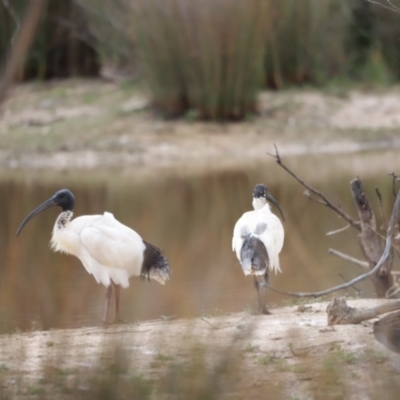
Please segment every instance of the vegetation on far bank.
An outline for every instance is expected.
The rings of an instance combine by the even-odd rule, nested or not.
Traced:
[[[262,87],[281,88],[289,86],[312,85],[324,86],[339,81],[352,81],[385,83],[398,81],[400,77],[400,53],[397,45],[400,29],[399,14],[364,0],[343,1],[329,0],[250,0],[245,2],[204,0],[201,4],[194,0],[138,0],[96,1],[69,0],[59,4],[51,2],[25,66],[19,75],[21,79],[65,77],[98,74],[101,69],[106,76],[115,78],[122,70],[131,78],[146,82],[152,106],[168,117],[187,116],[194,118],[220,120],[234,120],[246,118],[257,109],[257,96]],[[23,17],[26,2],[17,1],[0,8],[0,58],[4,61]]]

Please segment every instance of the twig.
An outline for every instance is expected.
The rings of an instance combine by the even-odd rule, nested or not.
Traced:
[[[276,154],[275,155],[267,153],[274,158],[279,165],[295,179],[310,192],[319,197],[321,199],[314,199],[308,194],[309,198],[320,203],[336,212],[338,214],[352,226],[358,230],[361,230],[359,222],[355,221],[338,207],[336,206],[329,200],[320,192],[309,185],[301,179],[284,164],[283,163],[278,151],[277,146],[274,144]]]
[[[348,223],[345,227],[338,229],[334,231],[327,232],[326,235],[327,236],[333,235],[339,233],[340,233],[348,229],[351,225],[349,224]]]
[[[387,292],[385,297],[387,298],[391,298],[396,297],[396,295],[400,292],[400,288],[396,283],[390,288],[389,288]]]
[[[18,16],[12,6],[10,5],[9,0],[2,0],[3,5],[6,10],[7,8],[7,10],[15,22],[16,28],[10,41],[11,45],[13,43],[15,38],[17,34],[20,29],[21,24],[20,23]]]
[[[392,3],[391,0],[386,0],[389,5],[390,6],[387,6],[377,1],[371,0],[366,0],[369,2],[373,4],[379,5],[380,6],[386,9],[396,12],[400,13],[400,8],[399,8]]]
[[[332,293],[336,291],[345,289],[368,278],[369,278],[376,274],[389,256],[392,243],[392,239],[394,227],[398,219],[400,206],[400,189],[396,198],[389,224],[387,235],[385,248],[383,253],[375,267],[368,272],[357,277],[344,284],[338,285],[328,289],[317,292],[288,292],[276,289],[268,285],[268,288],[273,291],[279,293],[294,297],[311,297],[315,298],[323,296]]]
[[[369,269],[369,263],[365,261],[359,260],[355,258],[338,251],[334,249],[330,248],[328,251],[328,253],[338,257],[346,261],[350,262],[359,266],[363,268]]]
[[[385,236],[381,234],[374,229],[370,228],[372,232],[376,234],[379,237],[384,240],[385,240]],[[400,251],[400,248],[394,243],[392,243],[393,250],[394,248],[396,251]],[[396,236],[393,238],[396,239]]]
[[[378,187],[375,187],[375,191],[378,197],[379,203],[379,207],[381,218],[385,226],[387,226],[387,221],[384,212],[382,198],[381,194]]]
[[[361,294],[363,292],[354,285],[350,286],[354,289],[357,294]],[[339,273],[339,275],[343,280],[344,282],[348,282],[348,280],[342,275],[344,274]]]
[[[398,179],[397,175],[393,172],[387,175],[392,176],[392,193],[395,198],[396,195],[395,184]]]

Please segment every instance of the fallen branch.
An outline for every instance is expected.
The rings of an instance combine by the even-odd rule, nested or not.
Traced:
[[[355,258],[338,251],[334,249],[330,248],[328,251],[328,253],[338,257],[346,261],[350,262],[363,268],[368,269],[369,267],[369,263],[365,261],[359,260]]]
[[[316,199],[312,198],[306,191],[306,195],[311,199],[331,209],[336,212],[339,216],[345,220],[353,227],[360,231],[361,230],[360,223],[354,220],[348,215],[339,208],[341,207],[336,206],[320,192],[309,185],[301,179],[293,172],[283,163],[278,151],[276,145],[274,145],[276,154],[275,155],[268,153],[271,157],[273,157],[279,165],[295,179],[310,192],[319,197]]]
[[[363,321],[375,318],[380,315],[386,313],[400,309],[400,300],[389,300],[383,304],[374,307],[357,309],[349,306],[344,298],[334,298],[332,302],[327,307],[328,321],[328,325],[351,324],[358,324]]]
[[[396,198],[389,224],[386,241],[386,245],[384,251],[379,260],[373,269],[368,272],[357,277],[343,284],[335,286],[331,288],[317,292],[290,292],[279,290],[268,285],[267,287],[272,291],[294,297],[301,297],[299,298],[308,297],[317,298],[334,292],[340,290],[346,289],[366,279],[374,276],[385,262],[389,256],[392,244],[392,240],[394,227],[397,222],[399,214],[400,204],[400,189]]]

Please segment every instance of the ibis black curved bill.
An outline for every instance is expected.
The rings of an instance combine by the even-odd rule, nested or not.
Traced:
[[[52,197],[40,205],[29,214],[25,218],[20,225],[15,235],[18,236],[24,227],[33,217],[49,208],[56,206],[60,206],[64,211],[70,210],[72,211],[74,207],[75,200],[73,194],[67,189],[62,189],[54,194]]]
[[[276,206],[280,213],[282,217],[283,221],[285,221],[285,219],[282,211],[276,199],[268,192],[266,194],[266,199],[270,201]]]

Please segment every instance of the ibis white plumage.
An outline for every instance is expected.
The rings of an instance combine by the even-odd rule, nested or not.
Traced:
[[[107,323],[108,312],[113,290],[114,290],[114,322],[119,322],[119,303],[120,287],[127,288],[129,284],[129,278],[133,276],[139,276],[143,278],[153,279],[163,284],[170,278],[170,268],[167,260],[163,255],[160,249],[143,240],[138,233],[116,220],[112,213],[106,212],[102,215],[94,215],[82,216],[72,219],[75,200],[73,195],[67,188],[57,192],[49,199],[32,211],[22,222],[17,231],[17,237],[24,226],[36,215],[53,206],[60,206],[62,210],[55,223],[51,240],[52,250],[71,254],[78,257],[89,274],[93,275],[97,282],[106,286],[106,299],[103,319],[103,323]]]
[[[254,285],[257,291],[260,311],[265,314],[269,314],[265,299],[261,300],[260,287],[265,291],[269,276],[269,271],[281,272],[279,260],[279,254],[283,246],[284,240],[284,231],[283,226],[279,218],[271,212],[270,206],[267,200],[271,201],[279,210],[284,220],[282,211],[278,203],[267,190],[266,185],[259,184],[254,187],[252,204],[255,211],[245,212],[235,225],[232,242],[232,247],[239,260],[245,275],[253,275]],[[261,277],[260,282],[257,277]]]

